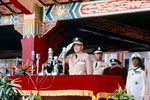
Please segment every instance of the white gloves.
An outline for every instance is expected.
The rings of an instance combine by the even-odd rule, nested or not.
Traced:
[[[68,52],[72,47],[74,43],[70,43],[66,48],[66,52]]]

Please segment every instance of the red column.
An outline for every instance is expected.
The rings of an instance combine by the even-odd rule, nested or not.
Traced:
[[[46,46],[46,42],[45,39],[37,37],[39,36],[32,37],[34,36],[30,36],[29,39],[26,35],[21,41],[22,45],[22,58],[23,62],[26,62],[27,60],[31,60],[31,52],[34,51],[35,51],[35,54],[40,54],[40,59],[39,66],[40,66],[47,60],[46,57],[47,53],[46,48],[47,50]],[[36,58],[35,60],[34,64],[36,62]],[[41,67],[38,69],[41,70]]]
[[[48,49],[51,48],[52,48],[53,51],[55,51],[58,46],[64,38],[64,37],[69,31],[70,30],[66,27],[58,27],[58,28],[53,30],[52,32],[47,32],[49,33],[45,34],[45,36],[39,38],[37,34],[35,37],[31,36],[29,37],[25,36],[21,41],[22,45],[22,61],[25,62],[29,59],[30,61],[32,57],[31,56],[31,52],[34,51],[35,51],[36,54],[40,54],[40,60],[39,65],[40,69],[39,67],[39,72],[41,71],[41,67],[43,63],[45,63],[48,57],[47,58],[48,53]],[[37,61],[33,62],[36,63],[36,62]]]

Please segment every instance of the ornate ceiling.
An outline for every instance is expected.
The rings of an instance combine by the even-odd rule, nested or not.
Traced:
[[[57,1],[57,0],[39,0],[39,2],[41,2],[43,5],[50,5],[50,4],[54,4],[57,3],[57,2],[60,1],[60,0]],[[63,2],[65,3],[65,2],[69,2],[69,0],[63,0]],[[62,0],[61,0],[62,1]]]
[[[35,3],[41,7],[44,6],[55,4],[61,4],[73,2],[77,2],[88,1],[86,0],[33,0],[29,1],[31,0],[25,2],[22,0],[0,0],[0,16],[2,15],[6,15],[19,14],[23,13],[27,14],[31,14],[32,12],[31,7],[32,3]]]
[[[0,0],[0,16],[3,15],[9,15],[14,14],[18,14],[22,13],[22,11],[16,7],[13,3],[10,2],[10,0]]]
[[[59,3],[63,3],[74,2],[78,2],[87,1],[85,0],[37,0],[44,5],[49,5]]]
[[[57,49],[57,53],[61,51],[63,47],[70,43],[71,42],[73,37],[78,36],[84,39],[86,42],[85,50],[89,52],[90,53],[93,48],[97,46],[102,46],[107,50],[119,50],[140,51],[149,51],[150,49],[150,22],[150,10],[148,11],[149,10],[138,13],[128,13],[112,15],[102,16],[93,17],[81,19],[77,19],[64,21],[60,21],[60,25],[64,26],[72,28],[71,29],[70,33],[66,35],[65,39],[62,42]],[[20,34],[15,30],[13,25],[11,24],[13,26],[1,26],[0,29],[0,58],[11,57],[21,56],[21,51],[22,49],[20,40],[23,36]],[[23,13],[27,12],[28,14],[31,10],[29,9],[23,9],[19,10],[14,4],[18,1],[21,1],[19,0],[0,0],[0,16],[2,16]],[[57,3],[57,2],[62,3],[74,2],[79,1],[79,2],[82,0],[32,0],[27,2],[35,2],[42,6],[45,6]],[[143,32],[147,34],[144,35]]]

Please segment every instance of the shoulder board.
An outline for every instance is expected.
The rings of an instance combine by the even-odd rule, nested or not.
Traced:
[[[129,71],[133,70],[133,68],[132,68],[127,71]]]
[[[139,68],[143,71],[145,71],[144,68]]]

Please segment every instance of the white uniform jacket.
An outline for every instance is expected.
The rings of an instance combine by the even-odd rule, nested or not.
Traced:
[[[128,71],[127,82],[126,84],[127,94],[135,96],[134,97],[133,96],[134,100],[140,100],[141,97],[144,97],[145,86],[146,80],[145,71],[144,71],[139,67],[134,68],[136,69],[132,69]]]

